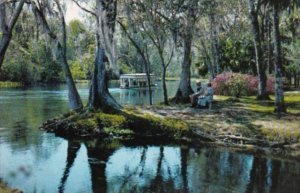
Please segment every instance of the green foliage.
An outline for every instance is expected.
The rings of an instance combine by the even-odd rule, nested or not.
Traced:
[[[74,80],[86,80],[87,78],[87,73],[83,68],[82,63],[80,61],[76,60],[77,61],[69,61],[69,63],[72,75]]]
[[[221,39],[221,43],[222,53],[220,61],[221,61],[221,68],[224,70],[230,70],[234,72],[249,73],[256,72],[255,63],[255,55],[254,48],[251,44],[247,44],[244,42],[251,42],[251,41],[250,37],[244,37],[244,39],[234,39],[230,37],[223,39]]]
[[[17,61],[20,60],[17,58],[7,61],[3,66],[4,81],[5,80],[17,82],[21,82],[24,84],[30,84],[33,80],[33,72],[34,74],[33,68],[32,68],[29,66],[23,65],[25,64],[21,61]]]
[[[81,21],[77,20],[72,20],[71,22],[70,20],[69,27],[70,31],[73,36],[78,37],[79,34],[85,33],[85,27]]]
[[[290,54],[291,55],[287,56],[287,61],[288,59],[289,63],[285,68],[287,72],[294,73],[300,73],[300,57],[299,53],[300,45],[300,38],[296,38],[287,48],[287,49]]]

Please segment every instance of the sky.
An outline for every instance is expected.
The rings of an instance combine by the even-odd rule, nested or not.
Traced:
[[[68,1],[67,4],[67,9],[66,13],[65,18],[67,25],[71,20],[75,19],[82,20],[82,15],[84,14],[82,10],[74,3],[72,1]]]

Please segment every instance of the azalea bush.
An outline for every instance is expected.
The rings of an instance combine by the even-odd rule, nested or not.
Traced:
[[[214,93],[217,95],[233,96],[238,97],[245,96],[256,95],[258,90],[258,79],[256,76],[244,74],[236,73],[223,73],[221,74],[220,74],[214,79],[212,83],[212,87],[214,88]],[[267,81],[266,90],[268,94],[273,94],[274,92],[275,86],[275,81],[273,77],[268,77]]]

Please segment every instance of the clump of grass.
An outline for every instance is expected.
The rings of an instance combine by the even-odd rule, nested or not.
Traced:
[[[104,113],[100,112],[95,114],[95,117],[99,126],[101,127],[108,128],[121,128],[126,127],[127,124],[126,119],[123,115],[109,114]]]
[[[91,131],[95,130],[98,126],[97,121],[96,122],[95,118],[86,118],[84,119],[79,119],[72,123],[75,128],[81,129],[85,129],[87,131]]]

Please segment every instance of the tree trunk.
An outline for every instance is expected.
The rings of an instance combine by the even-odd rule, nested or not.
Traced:
[[[147,81],[148,85],[149,99],[149,104],[151,105],[153,104],[152,95],[151,77],[150,74],[151,74],[150,63],[148,49],[147,45],[146,48],[146,49],[144,53],[143,53],[141,49],[139,47],[139,52],[144,62],[144,64],[146,71]],[[136,48],[138,49],[137,46]]]
[[[75,84],[67,61],[66,56],[63,52],[63,49],[59,42],[58,44],[58,50],[61,62],[60,63],[63,70],[67,85],[68,89],[68,95],[69,99],[70,107],[75,110],[79,110],[83,108],[83,105],[80,96],[78,92]]]
[[[152,92],[151,83],[151,79],[149,71],[150,70],[146,70],[147,81],[148,85],[149,99],[149,105],[152,105],[153,104],[152,97]],[[145,62],[146,67],[147,69],[150,64],[146,64]]]
[[[213,81],[214,77],[214,73],[213,64],[212,66],[211,61],[209,53],[208,53],[206,45],[203,39],[200,40],[200,41],[202,45],[204,51],[205,57],[205,63],[207,67],[210,74],[210,81]]]
[[[166,69],[167,71],[166,67],[163,68],[162,81],[163,85],[164,99],[164,103],[165,105],[169,105],[168,96],[166,82]]]
[[[269,14],[268,17],[268,70],[270,75],[273,71],[273,66],[274,68],[272,60],[273,56],[273,52],[272,39],[272,22],[270,21],[271,19],[271,14]]]
[[[45,31],[51,39],[52,42],[57,45],[58,51],[60,58],[61,62],[60,62],[66,81],[69,93],[68,92],[70,107],[75,110],[79,110],[83,108],[82,102],[76,87],[71,73],[69,67],[67,60],[66,53],[67,48],[66,47],[66,33],[64,17],[62,11],[60,10],[62,26],[63,28],[63,40],[62,45],[59,41],[56,35],[50,28],[43,12],[33,3],[32,8],[34,12],[39,18],[43,26]],[[57,4],[59,6],[58,1]]]
[[[179,87],[176,94],[174,98],[175,103],[189,103],[190,101],[189,95],[193,93],[193,91],[191,85],[191,73],[190,69],[191,65],[191,51],[193,36],[194,26],[195,22],[196,12],[198,5],[198,1],[194,0],[190,0],[188,5],[187,24],[185,27],[184,46],[184,56],[183,61],[181,67],[181,73]]]
[[[184,44],[184,57],[183,62],[181,66],[181,73],[179,87],[176,94],[174,98],[175,103],[189,103],[190,101],[189,95],[193,93],[193,91],[191,85],[191,71],[190,73],[191,59],[191,37],[185,37]]]
[[[101,45],[101,42],[99,34],[97,34],[97,53],[96,58],[94,64],[94,71],[92,80],[91,85],[89,98],[88,105],[89,108],[99,109],[103,110],[107,112],[113,112],[118,111],[121,107],[110,94],[108,90],[108,85],[107,87],[108,82],[107,73],[104,61],[104,51]],[[97,26],[100,27],[100,25]]]
[[[2,38],[0,42],[0,71],[2,66],[2,65],[4,61],[5,54],[9,45],[10,39],[11,41],[12,34],[3,34]],[[1,71],[0,74],[1,76]]]
[[[76,110],[79,110],[83,108],[83,105],[80,97],[73,79],[69,66],[67,59],[67,36],[65,20],[63,10],[62,10],[58,0],[55,0],[56,3],[58,7],[60,14],[61,21],[62,25],[62,48],[60,44],[58,44],[58,50],[60,54],[61,63],[62,65],[63,71],[65,75],[66,80],[69,92],[69,99],[71,107]]]
[[[280,36],[279,21],[279,3],[274,3],[273,17],[273,21],[274,47],[275,68],[275,76],[276,80],[275,85],[275,110],[274,110],[278,115],[279,117],[281,112],[286,112],[286,107],[284,101],[283,81],[282,78],[282,52]]]
[[[13,29],[23,8],[25,1],[26,0],[21,0],[14,12],[10,21],[7,25],[6,22],[5,2],[0,3],[0,23],[2,31],[2,37],[0,41],[0,80],[1,78],[1,68],[4,61],[5,55],[6,52],[10,42],[12,35]]]
[[[217,43],[216,38],[215,21],[215,14],[213,9],[213,5],[211,5],[215,3],[216,2],[211,2],[210,5],[209,24],[210,22],[210,31],[211,49],[211,53],[215,70],[216,74],[219,74],[219,60],[217,50]],[[212,79],[214,79],[214,74],[213,77]]]
[[[249,12],[251,23],[252,33],[253,37],[253,41],[255,49],[256,59],[257,72],[258,76],[258,94],[257,98],[258,100],[262,100],[269,99],[269,97],[266,92],[266,83],[267,79],[263,57],[261,42],[260,36],[260,32],[258,19],[258,15],[256,9],[255,10],[254,0],[249,0]]]
[[[108,88],[108,79],[106,67],[104,60],[105,52],[104,48],[109,46],[105,45],[112,42],[115,23],[115,15],[113,7],[111,7],[113,1],[96,0],[96,10],[97,8],[96,15],[96,31],[97,51],[95,60],[94,65],[94,71],[92,80],[91,84],[90,93],[88,104],[88,108],[100,109],[106,112],[115,112],[119,111],[121,107],[110,94]],[[106,14],[102,13],[106,11]],[[105,31],[108,30],[109,32]]]

